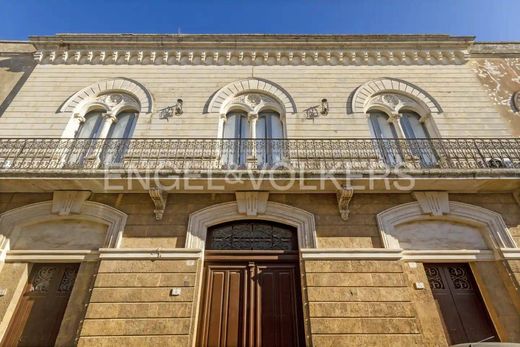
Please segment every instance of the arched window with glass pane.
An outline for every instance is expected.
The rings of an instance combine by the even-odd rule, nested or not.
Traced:
[[[67,165],[73,167],[81,165],[86,157],[87,157],[95,151],[96,145],[102,129],[104,121],[103,111],[97,110],[95,111],[91,111],[86,114],[83,121],[80,125],[75,134],[76,140],[71,143],[66,160]]]
[[[402,162],[399,148],[397,132],[393,123],[389,121],[388,115],[382,112],[371,112],[369,118],[371,126],[371,130],[375,139],[377,149],[380,155],[386,164],[393,165]]]
[[[108,164],[121,163],[129,147],[131,137],[134,131],[137,119],[137,113],[133,111],[125,111],[118,114],[115,120],[111,125],[107,136],[106,141],[102,155],[103,163]]]
[[[248,118],[246,112],[234,111],[228,113],[225,121],[222,145],[222,160],[224,165],[231,166],[245,166],[248,154],[248,139],[250,136],[250,130]]]
[[[255,144],[257,161],[260,166],[277,164],[282,160],[282,156],[284,141],[283,126],[278,112],[270,111],[264,111],[259,114],[256,124],[256,139]]]
[[[82,139],[91,139],[98,138],[103,124],[103,111],[91,111],[85,115],[84,120],[80,125],[77,131],[76,130],[75,138]]]
[[[419,157],[422,166],[435,166],[437,162],[436,154],[430,140],[428,129],[422,121],[421,123],[421,118],[417,113],[410,111],[405,111],[401,113],[400,122],[404,135],[408,141],[411,151],[413,155]]]

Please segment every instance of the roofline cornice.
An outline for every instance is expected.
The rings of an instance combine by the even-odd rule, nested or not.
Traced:
[[[32,36],[30,42],[36,46],[35,58],[40,63],[65,64],[169,64],[192,65],[383,65],[460,64],[466,62],[469,50],[474,41],[474,37],[454,37],[446,35],[259,35],[199,35],[129,34],[61,34],[53,36]]]

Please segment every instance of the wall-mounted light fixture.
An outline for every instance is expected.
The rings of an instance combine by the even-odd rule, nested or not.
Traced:
[[[321,109],[320,111],[321,115],[327,115],[329,111],[329,107],[328,102],[326,98],[323,98],[321,101]]]
[[[159,118],[161,119],[165,119],[167,120],[175,115],[175,116],[179,116],[184,113],[183,112],[183,100],[179,98],[175,104],[159,110],[160,114]]]
[[[307,119],[313,119],[319,117],[320,115],[325,116],[328,114],[329,110],[329,106],[328,102],[326,98],[322,98],[324,99],[321,99],[321,103],[319,105],[313,106],[308,108],[303,111]]]

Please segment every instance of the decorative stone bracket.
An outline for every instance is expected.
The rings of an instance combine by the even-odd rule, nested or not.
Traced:
[[[149,190],[149,194],[153,202],[155,207],[154,211],[155,217],[157,221],[162,220],[165,208],[166,208],[167,199],[168,193],[158,188],[152,188]]]
[[[430,191],[418,191],[412,193],[413,197],[417,200],[421,209],[424,214],[429,214],[435,216],[440,216],[450,213],[450,208],[448,192]]]
[[[353,188],[344,186],[339,190],[337,192],[337,197],[338,209],[342,220],[346,221],[349,217],[350,212],[349,209],[349,204],[354,193],[354,192]]]
[[[238,210],[239,214],[244,214],[248,216],[256,216],[259,214],[264,214],[266,210],[267,206],[267,201],[269,196],[269,192],[253,191],[245,191],[241,192],[235,192]]]
[[[67,216],[71,214],[78,214],[80,213],[83,202],[88,199],[91,195],[91,191],[56,191],[53,193],[53,197],[51,213],[56,214],[60,216]]]

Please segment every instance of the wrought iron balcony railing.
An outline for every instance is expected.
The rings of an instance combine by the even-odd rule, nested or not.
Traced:
[[[409,170],[445,170],[452,169],[470,171],[483,169],[488,170],[520,169],[520,138],[458,138],[405,140],[401,139],[282,139],[260,140],[252,139],[164,138],[108,139],[91,139],[5,138],[0,140],[0,173],[7,173],[115,170],[215,171],[223,171],[249,169],[256,170],[292,170],[315,171],[375,170],[399,167]]]

